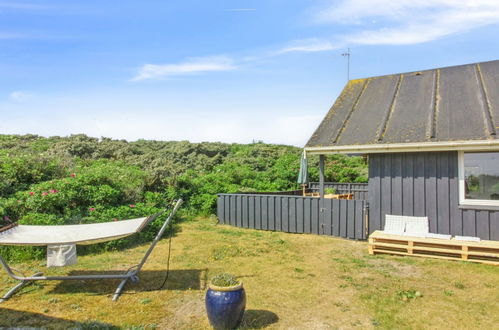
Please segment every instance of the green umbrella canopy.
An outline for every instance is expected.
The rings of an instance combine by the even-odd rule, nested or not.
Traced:
[[[308,163],[305,150],[303,151],[300,163],[300,168],[297,182],[303,185],[308,183]]]

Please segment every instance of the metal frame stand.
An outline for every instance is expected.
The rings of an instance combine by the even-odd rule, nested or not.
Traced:
[[[42,276],[44,273],[39,272],[27,277],[20,272],[10,267],[4,259],[0,255],[0,262],[10,277],[21,282],[12,288],[0,299],[0,304],[8,299],[23,287],[33,281],[68,280],[84,280],[107,279],[122,279],[113,296],[113,301],[117,301],[119,298],[128,280],[130,280],[135,283],[139,281],[138,274],[164,233],[175,214],[183,201],[180,199],[177,200],[173,209],[164,223],[143,257],[140,263],[128,269],[124,274],[106,275],[81,275],[59,276]],[[20,273],[21,276],[15,274],[14,271]]]

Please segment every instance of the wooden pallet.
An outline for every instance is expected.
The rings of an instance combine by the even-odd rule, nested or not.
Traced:
[[[375,231],[369,237],[369,254],[388,254],[414,256],[453,260],[460,260],[495,265],[499,265],[499,241],[491,241],[483,240],[479,242],[460,241],[453,239],[449,240],[429,238],[421,238],[388,234],[381,231]]]

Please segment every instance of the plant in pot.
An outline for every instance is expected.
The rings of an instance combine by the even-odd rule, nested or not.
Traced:
[[[242,281],[237,279],[233,274],[224,273],[213,277],[209,285],[206,295],[206,309],[211,326],[216,329],[234,329],[238,327],[242,320],[246,304],[246,296]]]
[[[326,188],[325,191],[326,194],[335,194],[337,193],[337,189],[333,187],[331,188]]]
[[[335,194],[337,194],[337,189],[333,187],[329,188],[326,188],[324,192],[325,192],[325,193],[324,197],[327,198],[334,198]]]

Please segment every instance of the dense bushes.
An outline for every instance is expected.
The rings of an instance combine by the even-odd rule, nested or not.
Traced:
[[[186,201],[183,210],[192,214],[213,213],[216,203],[216,194],[227,192],[279,191],[299,188],[296,183],[302,149],[289,146],[255,143],[247,145],[234,144],[144,141],[130,142],[105,138],[98,139],[79,134],[65,138],[57,137],[45,138],[32,135],[17,136],[0,134],[0,221],[12,220],[25,224],[68,224],[88,222],[98,222],[137,217],[157,212],[169,200],[181,197]],[[326,180],[344,182],[366,182],[366,165],[361,157],[350,157],[337,155],[326,158]],[[309,170],[311,180],[318,180],[318,157],[310,157]],[[112,248],[126,244],[126,240],[102,245],[97,248]],[[145,232],[142,237],[149,238],[152,232]],[[25,256],[36,250],[25,249]]]

